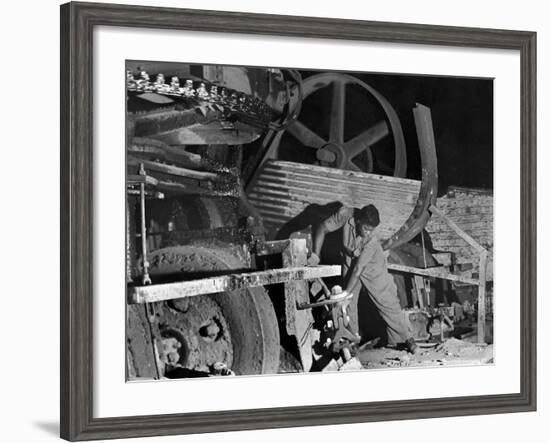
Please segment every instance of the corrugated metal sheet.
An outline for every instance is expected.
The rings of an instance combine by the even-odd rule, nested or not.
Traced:
[[[260,213],[268,230],[273,233],[278,231],[283,225],[301,213],[311,204],[325,205],[336,201],[351,207],[361,207],[368,204],[374,204],[379,210],[381,218],[380,231],[383,237],[388,237],[399,229],[407,219],[415,206],[420,187],[420,181],[378,175],[296,163],[270,160],[265,163],[256,181],[248,190],[248,198]]]
[[[340,202],[347,206],[360,207],[372,203],[379,209],[381,217],[380,231],[383,237],[388,237],[399,229],[409,216],[414,207],[420,188],[420,181],[390,177],[318,166],[271,160],[265,163],[257,180],[248,191],[249,200],[259,211],[269,232],[274,235],[288,222],[299,215],[311,204],[325,205],[334,202]],[[493,198],[490,193],[473,190],[457,190],[451,194],[438,199],[436,204],[443,212],[489,251],[488,279],[492,281],[493,221]],[[444,221],[434,216],[426,226],[436,249],[455,252],[459,263],[472,263],[476,266],[472,272],[477,272],[477,258],[467,243],[452,231]]]

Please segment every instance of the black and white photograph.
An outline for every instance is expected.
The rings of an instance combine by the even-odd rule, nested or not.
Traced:
[[[549,103],[550,29],[544,3],[527,0],[504,5],[464,0],[456,7],[432,0],[372,2],[173,0],[80,0],[6,2],[2,32],[4,65],[14,71],[4,89],[2,258],[6,275],[3,281],[2,441],[12,443],[73,441],[178,443],[383,442],[423,443],[427,441],[517,443],[532,435],[545,435],[550,421],[550,386],[539,375],[550,363],[550,349],[543,338],[550,336],[547,270],[550,259],[550,201],[550,176],[543,167],[550,162]]]
[[[126,371],[128,381],[204,377],[492,364],[493,360],[493,86],[493,79],[360,72],[318,71],[289,68],[212,65],[134,60],[126,61],[126,182],[127,188],[126,243],[127,266]]]

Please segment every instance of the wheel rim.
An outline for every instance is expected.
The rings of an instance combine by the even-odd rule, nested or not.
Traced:
[[[374,159],[371,147],[391,133],[394,141],[394,164],[392,170],[394,176],[404,177],[406,173],[406,148],[402,128],[398,117],[394,109],[384,97],[369,85],[350,75],[335,73],[324,73],[311,76],[303,82],[302,96],[304,101],[315,92],[328,87],[332,87],[332,96],[328,137],[320,135],[311,129],[298,118],[291,123],[284,131],[280,131],[274,135],[272,143],[272,157],[278,158],[281,140],[285,132],[289,133],[305,147],[316,150],[316,160],[323,165],[344,169],[368,172],[374,172]],[[385,119],[363,130],[352,138],[345,140],[344,133],[346,114],[346,88],[353,85],[362,88],[374,99],[385,113]],[[363,168],[359,167],[353,160],[362,154],[363,159]]]
[[[224,363],[237,374],[251,374],[274,373],[278,372],[279,354],[279,334],[277,322],[272,304],[263,286],[244,290],[172,300],[155,304],[161,338],[159,349],[161,363],[165,372],[176,366],[203,372],[209,372],[215,363]],[[179,273],[181,278],[198,278],[227,270],[243,269],[242,261],[232,252],[221,247],[214,249],[201,246],[188,245],[160,249],[150,254],[149,259],[151,276],[158,279],[168,275],[173,276]]]

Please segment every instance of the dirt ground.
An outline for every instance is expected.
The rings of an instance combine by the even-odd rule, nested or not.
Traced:
[[[419,343],[419,352],[414,355],[407,352],[389,348],[369,349],[365,349],[359,350],[355,358],[361,363],[361,367],[365,369],[396,367],[444,366],[451,365],[471,365],[488,364],[493,363],[493,345],[471,343],[454,338],[451,338],[440,344],[428,344]]]

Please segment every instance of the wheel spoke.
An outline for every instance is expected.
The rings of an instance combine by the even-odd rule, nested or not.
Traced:
[[[363,172],[372,173],[374,169],[374,162],[371,149],[367,146],[365,150],[366,158],[361,158],[362,162],[361,163],[362,167],[359,167],[354,163],[352,158],[348,158],[343,169],[345,169]]]
[[[287,130],[289,132],[299,141],[305,146],[313,148],[318,149],[325,145],[326,145],[326,141],[302,123],[296,120],[290,124]]]
[[[345,143],[344,148],[348,154],[349,158],[353,158],[363,151],[368,148],[381,139],[388,135],[389,132],[388,127],[385,121],[381,121],[367,130]]]
[[[330,142],[338,144],[343,144],[344,140],[344,130],[345,108],[345,89],[346,85],[344,81],[339,80],[332,83],[333,92],[331,108],[330,125]]]
[[[348,161],[343,169],[348,170],[350,170],[359,172],[363,172],[360,168],[351,161]]]

